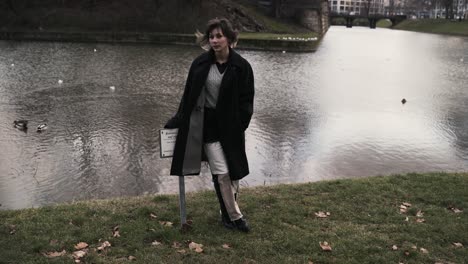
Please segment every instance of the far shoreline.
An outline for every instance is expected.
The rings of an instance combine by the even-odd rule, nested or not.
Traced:
[[[93,31],[69,31],[55,30],[53,31],[4,29],[0,31],[0,40],[27,41],[47,41],[70,42],[103,43],[135,43],[158,44],[168,44],[196,46],[194,34],[167,33],[165,32],[129,32],[123,31],[115,32]],[[304,38],[304,34],[292,34],[247,33],[245,37],[241,32],[237,47],[238,49],[272,51],[303,52],[312,52],[316,51],[320,42],[321,38],[311,34],[311,38]]]

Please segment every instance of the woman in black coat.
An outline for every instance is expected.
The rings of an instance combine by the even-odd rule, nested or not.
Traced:
[[[231,48],[237,43],[237,33],[233,30],[229,21],[225,19],[214,19],[209,21],[205,33],[201,38],[201,45],[209,45],[209,50],[198,57],[192,62],[186,82],[184,93],[176,115],[166,124],[165,128],[179,128],[171,168],[171,175],[183,176],[188,175],[199,175],[202,157],[206,157],[209,163],[222,214],[222,222],[226,228],[235,228],[241,231],[248,232],[249,228],[240,211],[236,200],[239,180],[249,174],[249,169],[245,149],[245,141],[244,132],[248,127],[253,111],[254,89],[254,78],[252,69],[249,63]]]

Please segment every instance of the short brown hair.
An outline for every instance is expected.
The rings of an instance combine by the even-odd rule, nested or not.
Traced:
[[[230,21],[225,18],[215,18],[208,21],[206,29],[204,35],[199,32],[196,33],[197,37],[197,43],[199,43],[203,48],[208,47],[209,47],[209,36],[212,30],[217,29],[215,28],[220,28],[223,33],[223,34],[227,39],[230,46],[235,46],[238,40],[238,31],[234,30]]]

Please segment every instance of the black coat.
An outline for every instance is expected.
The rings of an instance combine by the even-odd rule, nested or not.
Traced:
[[[249,63],[231,48],[227,68],[221,83],[216,109],[216,116],[220,141],[224,151],[228,165],[231,180],[238,180],[249,174],[249,168],[245,150],[245,142],[244,131],[248,128],[253,112],[254,90],[254,78],[252,69]],[[205,82],[211,66],[215,61],[214,52],[210,50],[196,58],[192,63],[186,82],[184,93],[179,106],[178,112],[166,125],[167,128],[179,128],[171,168],[171,175],[177,175],[181,176],[189,174],[199,174],[199,171],[194,173],[184,173],[184,159],[187,159],[187,151],[195,151],[201,154],[203,148],[199,146],[194,149],[188,139],[192,131],[194,115],[198,111],[202,111],[200,108],[200,99]]]

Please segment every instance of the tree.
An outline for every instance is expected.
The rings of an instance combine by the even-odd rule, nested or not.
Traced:
[[[275,18],[280,18],[281,16],[282,10],[284,7],[284,3],[285,5],[286,0],[273,0],[273,9]]]
[[[361,2],[362,5],[364,9],[364,15],[368,17],[370,12],[371,7],[373,0],[365,0]]]

